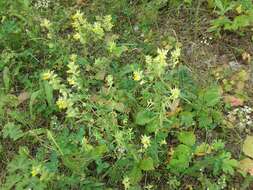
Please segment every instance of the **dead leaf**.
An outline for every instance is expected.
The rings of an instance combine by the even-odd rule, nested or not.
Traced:
[[[249,53],[245,52],[243,53],[242,54],[242,60],[246,63],[250,63],[251,59],[251,55]]]
[[[173,101],[170,105],[169,104],[170,112],[169,110],[166,114],[168,117],[173,116],[180,112],[181,110],[182,112],[182,108],[180,107],[179,106],[180,101],[178,100]]]
[[[25,92],[21,92],[18,97],[18,104],[20,104],[27,100],[28,98],[29,100],[30,94],[29,93],[24,91]]]
[[[236,91],[238,91],[239,92],[243,90],[245,86],[245,82],[243,81],[238,81],[236,85]]]
[[[82,5],[85,4],[86,0],[76,0],[76,4],[78,5]]]
[[[243,144],[243,153],[248,156],[252,158],[253,158],[253,136],[247,136]]]
[[[239,162],[239,170],[245,173],[248,173],[253,176],[253,160],[248,158],[246,158],[240,161]]]
[[[227,103],[230,103],[231,105],[231,106],[235,107],[244,105],[243,104],[243,100],[234,96],[232,96],[228,95],[224,97],[224,101]]]

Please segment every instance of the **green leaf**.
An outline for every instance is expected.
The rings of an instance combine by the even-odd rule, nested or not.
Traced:
[[[33,119],[34,114],[33,113],[33,105],[35,102],[36,98],[40,95],[41,91],[39,90],[34,92],[31,94],[29,105],[30,113],[30,115]]]
[[[135,123],[138,125],[144,125],[152,121],[154,117],[154,114],[152,112],[144,110],[145,111],[138,112],[135,119]]]
[[[222,169],[224,173],[229,173],[227,174],[233,175],[234,173],[234,167],[235,169],[238,165],[238,161],[234,159],[227,158],[227,160],[226,158],[223,162],[223,166]]]
[[[247,136],[243,144],[243,153],[248,156],[252,158],[253,158],[253,136]]]
[[[166,167],[169,169],[174,173],[180,173],[182,172],[189,167],[189,164],[191,160],[192,154],[191,148],[188,147],[188,146],[181,144],[180,145],[176,147],[173,155],[171,160],[170,161],[169,165]]]
[[[150,158],[147,158],[143,159],[140,163],[140,169],[145,171],[154,170],[153,159],[149,157]]]
[[[218,87],[215,87],[211,88],[204,92],[203,97],[205,102],[207,106],[212,107],[219,103],[221,98],[221,96],[220,91]]]
[[[196,140],[196,138],[193,132],[181,132],[180,134],[179,132],[178,139],[179,141],[184,144],[189,146],[193,146],[195,144]]]
[[[9,68],[7,67],[5,67],[3,71],[3,81],[6,92],[8,92],[10,87],[10,75]]]
[[[53,105],[53,90],[51,86],[47,81],[45,81],[43,82],[44,86],[44,89],[46,97],[47,102],[50,107]]]
[[[210,128],[212,123],[213,123],[213,120],[211,116],[210,116],[205,112],[201,112],[198,119],[200,129],[201,128]]]
[[[194,122],[193,118],[194,116],[192,112],[190,112],[184,111],[186,112],[183,112],[180,114],[181,118],[181,122],[182,124],[187,126],[191,126]]]
[[[131,184],[133,184],[133,185],[138,183],[142,178],[142,173],[140,168],[136,166],[130,171],[130,172],[128,176],[129,176]]]
[[[146,129],[148,133],[152,133],[156,132],[159,128],[159,121],[156,119],[153,120],[146,125],[145,128]]]
[[[19,125],[15,125],[14,123],[10,122],[8,123],[4,126],[2,133],[3,131],[3,137],[5,138],[9,137],[15,141],[22,137],[22,135],[23,137],[25,133],[23,133],[22,129],[21,131],[21,126]]]
[[[222,12],[224,9],[223,4],[221,0],[215,0],[215,6],[217,6]]]
[[[90,157],[93,159],[97,159],[103,156],[103,154],[105,154],[108,150],[106,145],[104,143],[103,145],[99,145],[94,148],[91,153]]]

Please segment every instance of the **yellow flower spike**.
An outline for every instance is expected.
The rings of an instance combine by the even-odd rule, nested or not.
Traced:
[[[44,28],[49,29],[51,25],[50,21],[47,19],[43,19],[41,22],[40,26]]]
[[[236,9],[237,13],[240,14],[242,13],[242,5],[240,4]]]
[[[156,61],[159,61],[157,62],[163,65],[166,65],[167,64],[166,61],[168,50],[161,49],[157,48],[159,49],[157,51],[158,55],[156,59]]]
[[[124,189],[126,190],[130,188],[130,181],[129,177],[124,177],[123,181],[122,182],[123,186],[124,184]]]
[[[76,82],[74,78],[68,78],[67,80],[70,85],[76,85]]]
[[[78,41],[79,40],[81,39],[81,35],[79,33],[75,33],[77,34],[74,34],[73,38]]]
[[[169,50],[161,49],[158,48],[157,52],[159,57],[162,59],[166,59],[166,58],[168,51]]]
[[[72,26],[74,29],[78,29],[80,27],[80,23],[78,21],[74,21],[72,24]]]
[[[172,89],[171,90],[171,94],[170,99],[175,100],[179,98],[180,94],[180,90],[178,88],[174,88]]]
[[[44,72],[42,75],[42,79],[45,80],[50,80],[53,76],[54,75],[53,71],[46,71],[48,72]]]
[[[56,103],[59,109],[66,109],[68,106],[68,101],[65,99],[61,97],[57,100],[57,102]]]
[[[143,144],[144,149],[147,149],[150,145],[151,141],[150,140],[150,136],[142,135],[141,139],[141,143]]]
[[[172,67],[174,68],[179,62],[179,58],[181,54],[181,50],[178,46],[175,48],[176,49],[171,52]]]
[[[138,81],[139,81],[143,78],[143,74],[142,73],[144,72],[140,71],[134,71],[133,74],[133,80]]]
[[[77,58],[77,55],[75,54],[71,54],[70,59],[72,62],[76,62]]]
[[[31,173],[33,177],[39,174],[41,170],[41,165],[37,165],[39,166],[32,166],[32,170]]]
[[[165,139],[163,140],[161,140],[159,144],[160,144],[160,146],[168,144],[167,143]]]
[[[72,17],[73,20],[82,20],[83,16],[83,12],[82,14],[79,9]]]

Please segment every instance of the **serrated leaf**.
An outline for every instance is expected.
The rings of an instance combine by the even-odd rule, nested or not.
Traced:
[[[203,97],[206,104],[208,106],[212,107],[219,103],[220,101],[221,96],[219,88],[215,87],[211,88],[204,92]]]
[[[149,157],[149,158],[144,159],[140,162],[140,166],[139,166],[141,170],[147,171],[152,170],[154,169],[153,160],[153,159]]]
[[[181,144],[178,146],[177,146],[173,154],[168,166],[166,167],[169,169],[174,173],[178,173],[182,172],[187,168],[189,167],[189,163],[191,159],[192,151],[191,153],[191,148],[188,147],[188,146]]]
[[[243,144],[243,153],[248,156],[252,158],[253,158],[253,136],[247,136]]]
[[[154,116],[154,114],[152,112],[144,110],[145,111],[142,111],[138,112],[135,119],[135,123],[138,125],[144,125],[152,121],[152,120]]]
[[[142,173],[140,168],[136,166],[130,171],[129,176],[131,184],[137,184],[142,178]]]
[[[178,139],[179,141],[184,144],[189,146],[193,146],[195,144],[196,140],[196,138],[193,132],[181,132],[180,134],[179,132]]]
[[[23,133],[22,129],[21,131],[21,126],[19,125],[15,125],[14,123],[10,122],[11,123],[7,123],[4,127],[2,133],[3,131],[3,137],[6,138],[8,137],[14,140],[15,141],[22,137],[22,135],[23,137],[25,133]]]
[[[190,126],[192,125],[194,121],[193,118],[194,116],[192,112],[188,112],[186,111],[184,112],[183,112],[180,114],[181,118],[181,122],[183,125]]]

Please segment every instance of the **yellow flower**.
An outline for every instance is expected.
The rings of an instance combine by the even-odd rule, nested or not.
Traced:
[[[172,62],[173,66],[172,64],[173,68],[178,64],[181,53],[181,50],[178,46],[175,48],[176,49],[171,52],[171,58]]]
[[[78,21],[74,21],[72,24],[73,28],[78,29],[80,27],[80,23]]]
[[[240,4],[236,9],[237,13],[240,14],[242,13],[242,5]]]
[[[32,166],[32,170],[31,173],[33,177],[39,174],[40,174],[41,170],[41,165],[37,165],[39,166]]]
[[[49,29],[51,25],[50,21],[47,19],[43,19],[40,25],[40,26],[44,28]]]
[[[141,139],[141,143],[143,144],[144,149],[147,149],[150,145],[151,141],[150,140],[150,136],[142,135]]]
[[[83,12],[82,14],[79,9],[72,17],[73,20],[82,20],[83,16]]]
[[[74,34],[73,38],[76,40],[80,40],[81,37],[79,33],[75,33],[77,34]]]
[[[66,109],[68,106],[68,101],[64,98],[60,97],[57,101],[56,103],[60,110],[61,109]]]
[[[69,84],[72,85],[76,85],[76,82],[74,78],[69,78],[67,79]]]
[[[160,141],[160,146],[168,144],[167,143],[165,139]]]
[[[168,51],[169,50],[159,49],[159,47],[157,51],[158,55],[156,59],[156,61],[157,61],[162,65],[166,65],[167,63],[166,64],[166,59]]]
[[[142,72],[143,71],[134,71],[133,74],[133,80],[138,81],[140,81],[141,80],[143,76],[141,75],[143,75]]]
[[[122,182],[123,186],[124,184],[124,188],[125,190],[130,188],[130,181],[129,177],[124,177],[123,181]]]
[[[179,98],[180,94],[180,90],[178,88],[174,88],[172,89],[171,90],[171,94],[170,99],[175,100]]]
[[[71,61],[76,62],[77,58],[77,55],[75,54],[71,54],[70,59]]]
[[[48,39],[52,39],[52,34],[50,33],[47,34]]]
[[[48,71],[42,74],[42,79],[44,80],[48,80],[52,78],[54,74],[53,71]]]

